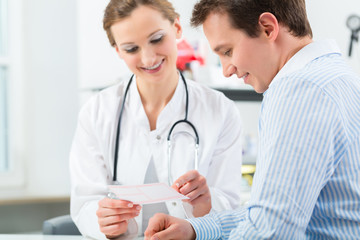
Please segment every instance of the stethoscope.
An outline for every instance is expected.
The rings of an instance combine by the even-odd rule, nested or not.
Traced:
[[[356,43],[359,39],[358,33],[360,32],[360,16],[354,15],[350,15],[347,20],[346,23],[347,27],[351,30],[350,44],[349,47],[349,54],[348,52],[349,57],[351,56],[353,43],[355,41]]]
[[[188,119],[188,106],[189,100],[187,84],[185,79],[182,73],[180,72],[181,77],[185,87],[186,99],[185,111],[185,115],[184,119],[176,121],[171,127],[168,134],[167,139],[167,151],[168,173],[168,182],[170,187],[173,182],[171,171],[171,154],[172,146],[171,139],[172,133],[175,127],[180,123],[184,123],[190,126],[195,134],[194,140],[195,142],[195,152],[194,169],[197,170],[199,165],[198,159],[199,141],[199,137],[197,131],[195,127]],[[119,146],[120,132],[122,116],[127,95],[134,76],[132,75],[127,86],[122,100],[117,129],[115,151],[114,158],[113,181],[117,183],[117,168],[118,158]],[[186,132],[183,133],[189,134]]]

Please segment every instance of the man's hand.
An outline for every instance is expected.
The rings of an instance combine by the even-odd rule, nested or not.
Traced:
[[[116,199],[105,198],[99,201],[99,207],[96,213],[98,217],[98,222],[100,227],[100,231],[105,234],[107,238],[114,238],[126,232],[128,227],[128,220],[133,218],[139,215],[141,209],[141,205],[134,205],[132,202]]]
[[[147,228],[144,234],[146,240],[163,240],[172,239],[177,240],[175,239],[184,240],[195,240],[196,236],[195,232],[191,225],[188,221],[170,216],[162,213],[158,213],[153,216],[150,220]]]
[[[201,217],[209,213],[212,207],[211,202],[211,196],[209,188],[206,181],[205,177],[199,174],[199,172],[195,170],[191,170],[186,173],[177,179],[172,186],[172,187],[180,193],[190,198],[189,200],[183,200],[190,203],[193,207],[193,215],[196,217]]]

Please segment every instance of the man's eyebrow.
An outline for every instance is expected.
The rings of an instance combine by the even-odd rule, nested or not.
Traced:
[[[216,53],[220,51],[220,48],[221,50],[224,46],[224,44],[222,44],[217,46],[213,49],[214,53],[215,51]]]

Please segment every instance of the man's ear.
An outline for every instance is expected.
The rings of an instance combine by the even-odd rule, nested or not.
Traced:
[[[271,13],[268,12],[262,13],[259,18],[259,25],[262,33],[263,32],[267,38],[271,40],[275,40],[277,38],[279,31],[279,24],[276,17]]]

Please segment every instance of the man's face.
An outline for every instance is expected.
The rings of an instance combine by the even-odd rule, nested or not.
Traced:
[[[216,14],[212,13],[207,18],[203,24],[203,29],[206,36],[212,49],[220,58],[223,69],[223,73],[225,77],[229,77],[234,74],[236,74],[238,78],[244,77],[244,82],[251,85],[255,90],[256,92],[261,93],[266,90],[278,71],[276,60],[276,52],[273,43],[266,38],[266,33],[260,32],[259,36],[254,38],[250,37],[243,31],[232,27],[226,14]]]

